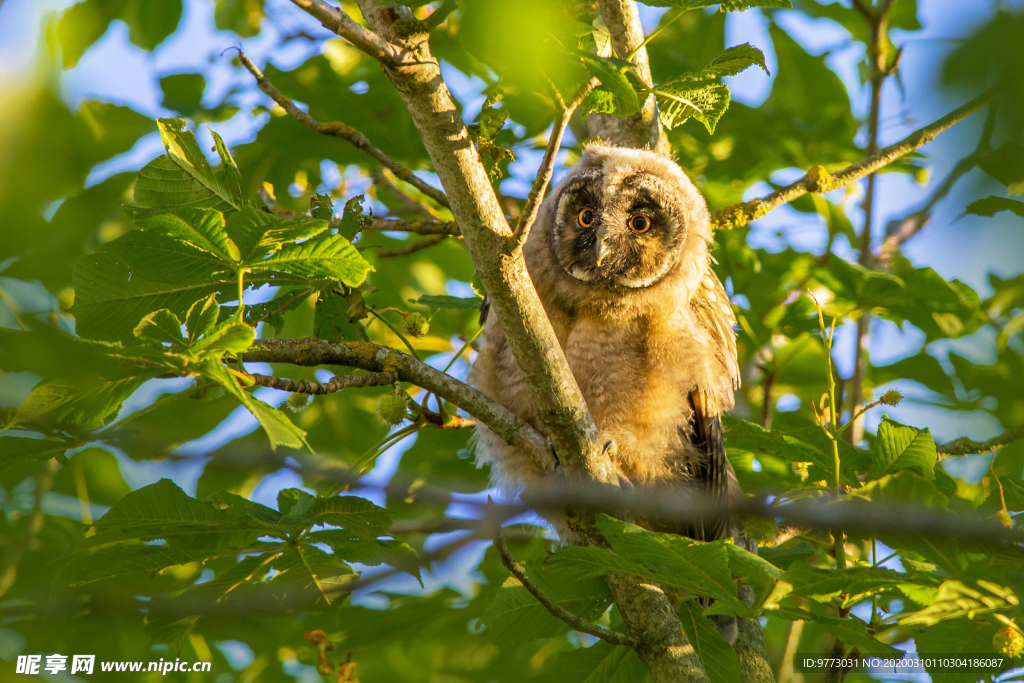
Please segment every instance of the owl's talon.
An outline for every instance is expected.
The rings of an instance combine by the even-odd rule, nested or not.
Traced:
[[[560,459],[556,450],[553,443],[549,439],[549,449],[551,454],[554,461],[554,470],[556,471],[561,467]]]
[[[607,455],[611,450],[613,457],[616,449],[616,445],[614,440],[608,440],[604,445],[602,451],[602,455]]]

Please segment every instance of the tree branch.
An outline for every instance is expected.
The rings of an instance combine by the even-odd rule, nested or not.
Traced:
[[[322,395],[336,392],[346,388],[358,388],[384,386],[395,383],[397,379],[394,373],[376,372],[363,375],[334,376],[327,383],[311,382],[304,379],[299,381],[259,374],[249,374],[255,386],[268,387],[288,392],[315,395]]]
[[[1024,424],[1012,428],[1000,435],[984,442],[977,442],[965,437],[959,438],[937,447],[940,460],[955,456],[978,455],[990,453],[1000,449],[1019,439],[1024,438]]]
[[[751,221],[762,217],[775,208],[811,192],[826,192],[843,187],[887,165],[895,160],[933,140],[937,135],[980,109],[992,101],[994,94],[990,91],[979,96],[934,122],[918,130],[899,141],[834,174],[830,174],[820,165],[812,168],[800,179],[763,197],[723,208],[712,213],[712,226],[721,229],[729,229],[743,226]]]
[[[422,235],[460,236],[461,232],[456,223],[432,220],[413,220],[378,218],[371,218],[362,226],[362,230],[407,232]]]
[[[414,242],[408,246],[397,248],[382,248],[378,253],[378,258],[391,258],[404,256],[412,254],[440,243],[449,237],[446,235],[436,235]]]
[[[379,35],[357,23],[342,10],[329,4],[323,0],[291,0],[295,5],[320,21],[324,27],[350,42],[359,49],[375,59],[387,65],[401,64],[402,54],[399,48],[385,40]]]
[[[632,647],[636,644],[634,640],[625,634],[596,625],[562,607],[543,591],[528,575],[524,569],[511,554],[499,528],[494,538],[494,545],[503,564],[537,601],[547,609],[552,615],[566,623],[574,630],[600,638],[614,645],[624,645]]]
[[[534,429],[500,405],[473,388],[397,350],[365,342],[330,341],[308,338],[298,339],[259,339],[250,350],[239,355],[243,362],[287,363],[303,366],[338,365],[358,368],[373,373],[382,373],[424,388],[467,411],[512,445],[528,453],[543,471],[552,471],[554,464],[546,440]]]
[[[518,249],[522,248],[536,219],[541,204],[553,174],[553,166],[565,132],[573,113],[586,96],[598,83],[597,78],[591,78],[577,90],[570,102],[563,107],[559,105],[559,114],[552,130],[542,162],[515,227],[513,238]]]
[[[239,49],[238,54],[242,64],[254,77],[260,90],[280,105],[288,114],[314,132],[343,139],[358,149],[368,153],[402,180],[412,185],[429,197],[443,206],[448,207],[448,198],[441,192],[418,177],[402,164],[392,159],[375,145],[363,134],[349,125],[339,121],[321,123],[297,107],[291,99],[281,93],[248,57]]]
[[[458,6],[460,0],[444,0],[430,15],[421,21],[420,26],[420,30],[425,33],[430,33],[444,22],[447,18]]]

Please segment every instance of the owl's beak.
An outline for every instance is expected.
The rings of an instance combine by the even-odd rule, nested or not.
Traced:
[[[595,263],[599,268],[610,252],[605,240],[607,232],[607,228],[603,225],[600,225],[597,231],[596,240],[597,244],[596,249],[596,254]]]

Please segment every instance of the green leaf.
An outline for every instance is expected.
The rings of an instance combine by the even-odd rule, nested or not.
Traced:
[[[328,229],[328,221],[318,220],[289,220],[258,210],[253,207],[246,208],[228,217],[226,225],[227,233],[239,251],[241,263],[248,266],[257,263],[286,244],[315,237]]]
[[[1009,211],[1024,219],[1024,202],[1004,197],[991,196],[977,200],[968,205],[964,213],[982,216],[992,216],[997,213],[1003,211]]]
[[[312,496],[303,491],[297,502],[293,504],[282,523],[286,524],[298,520],[305,524],[313,524],[330,525],[338,527],[355,539],[374,539],[387,534],[392,522],[391,512],[357,496],[335,496],[327,498]]]
[[[347,561],[372,566],[385,564],[409,573],[419,580],[421,578],[418,552],[406,543],[393,539],[385,539],[353,538],[352,533],[343,529],[323,529],[310,532],[308,536],[311,543],[327,543],[338,557]]]
[[[63,456],[68,447],[65,442],[47,440],[5,436],[0,438],[0,470],[16,463],[26,460],[45,460],[55,457]]]
[[[963,657],[970,661],[980,653],[992,653],[994,635],[1003,625],[980,619],[962,621],[942,622],[914,634],[917,652],[924,658],[926,670],[934,683],[963,683],[967,681],[995,680],[1010,681],[1015,678],[1000,677],[996,679],[992,674],[1014,667],[1016,663],[1013,658],[996,656],[991,659],[997,661],[1002,660],[1001,666],[991,669],[975,669],[971,667],[955,667],[943,666],[943,659]]]
[[[275,559],[272,566],[278,573],[269,581],[275,585],[285,585],[315,595],[317,601],[322,600],[328,605],[351,592],[351,586],[356,574],[347,564],[340,559],[313,546],[301,545],[290,548]]]
[[[604,58],[582,51],[574,51],[592,75],[599,79],[604,90],[612,94],[616,101],[616,114],[620,116],[632,114],[639,110],[641,103],[636,91],[627,76],[623,73],[617,62],[608,58]]]
[[[680,607],[679,615],[685,634],[698,656],[711,683],[740,683],[741,675],[739,660],[735,649],[723,640],[714,622],[703,614],[700,606],[693,600],[685,600]]]
[[[163,96],[162,107],[188,115],[200,109],[201,102],[206,88],[206,79],[202,73],[179,73],[161,77],[159,83]]]
[[[99,378],[79,386],[60,381],[43,382],[34,387],[15,412],[12,425],[30,426],[37,422],[72,432],[92,431],[105,425],[115,418],[125,400],[146,381],[160,374],[160,370],[148,368],[144,370],[132,370],[133,374],[108,380]]]
[[[209,252],[177,240],[144,231],[132,231],[105,245],[97,252],[81,259],[74,270],[75,302],[70,312],[76,317],[76,331],[85,338],[117,341],[134,339],[133,331],[141,318],[156,310],[165,309],[182,318],[194,302],[222,290],[231,291],[237,286],[233,274],[219,273],[220,261]]]
[[[167,309],[162,309],[144,316],[134,330],[134,335],[141,339],[163,343],[170,343],[176,345],[183,345],[185,340],[181,332],[181,320]]]
[[[211,503],[199,501],[190,497],[168,478],[128,494],[92,525],[98,535],[108,541],[135,539],[145,540],[166,539],[169,548],[218,550],[245,548],[266,531],[236,507],[221,509]]]
[[[251,265],[252,272],[282,271],[290,275],[308,278],[336,280],[352,287],[362,284],[373,267],[359,253],[346,238],[337,234],[330,234],[285,247],[270,257]]]
[[[848,645],[859,650],[864,655],[902,658],[903,652],[875,638],[868,630],[868,625],[861,619],[853,615],[842,618],[816,614],[806,610],[797,608],[781,608],[771,614],[786,619],[813,622],[819,625],[826,631]]]
[[[191,245],[215,256],[217,260],[228,266],[234,265],[237,261],[237,251],[229,240],[225,227],[224,215],[220,212],[210,209],[183,209],[174,214],[160,214],[139,218],[136,222],[143,230],[160,234]]]
[[[193,344],[201,337],[212,331],[216,325],[219,317],[220,309],[215,295],[211,295],[198,301],[191,306],[186,314],[186,328],[188,335],[188,344]]]
[[[248,409],[260,423],[269,438],[272,449],[282,446],[297,449],[309,447],[305,437],[306,433],[291,422],[285,414],[261,401],[240,387],[235,377],[217,360],[208,360],[199,365],[200,370],[204,376],[214,381],[225,389]]]
[[[934,468],[937,461],[936,446],[928,429],[919,430],[899,424],[885,416],[879,426],[872,453],[872,465],[870,476],[874,479],[905,469],[912,469],[930,481],[934,479]]]
[[[233,186],[237,188],[237,180],[231,181],[215,174],[197,143],[193,134],[185,129],[186,122],[178,117],[158,120],[158,126],[169,159],[210,197],[217,197],[235,209],[243,208],[240,193],[233,192]],[[228,170],[228,178],[237,173],[237,168],[232,165]],[[217,149],[224,146],[222,140]]]
[[[161,0],[155,3],[150,0],[86,0],[72,6],[62,14],[56,29],[56,34],[61,46],[62,65],[66,69],[73,68],[87,49],[104,35],[110,22],[116,19],[122,19],[128,27],[128,36],[133,44],[150,52],[175,30],[182,14],[182,0]]]
[[[819,568],[800,563],[792,566],[783,574],[782,579],[793,586],[792,596],[805,597],[828,605],[841,594],[846,596],[842,603],[843,607],[849,607],[872,595],[886,589],[914,584],[916,578],[928,581],[929,586],[934,586],[936,582],[930,581],[924,577],[911,577],[906,574],[879,567],[857,566],[844,569]]]
[[[221,30],[229,30],[244,38],[253,37],[259,33],[264,16],[263,0],[214,0],[214,25]]]
[[[745,549],[733,543],[723,543],[727,551],[730,570],[734,579],[738,580],[753,590],[753,602],[750,608],[755,612],[767,609],[774,609],[781,598],[788,589],[783,592],[779,587],[779,581],[783,574],[782,570],[764,558]]]
[[[236,322],[228,322],[218,325],[190,348],[193,353],[215,353],[218,358],[225,352],[236,354],[241,353],[249,348],[255,340],[255,329],[248,324]]]
[[[727,48],[717,54],[705,64],[699,75],[699,79],[713,79],[732,76],[737,74],[752,66],[759,66],[766,74],[771,75],[766,66],[764,56],[761,50],[752,46],[748,42],[744,44]]]
[[[241,186],[241,173],[230,151],[219,134],[211,128],[207,127],[214,140],[214,149],[217,153],[221,161],[221,166],[224,179],[224,183],[234,203],[240,206],[244,203]]]
[[[552,637],[569,630],[568,624],[555,617],[517,580],[510,577],[497,593],[481,619],[488,626],[490,639],[494,644],[514,645],[527,643],[540,638]],[[598,577],[584,578],[538,562],[526,562],[527,573],[544,592],[563,608],[589,621],[598,619],[612,601],[606,581]]]
[[[735,11],[741,11],[752,8],[793,9],[792,0],[638,0],[643,4],[658,7],[672,7],[686,10],[701,9],[712,7],[719,5],[722,12]]]
[[[670,130],[681,124],[690,118],[694,118],[704,125],[709,134],[713,134],[718,122],[729,106],[731,97],[728,86],[711,80],[694,80],[690,76],[674,79],[657,86],[653,90],[657,98],[662,124]]]
[[[981,160],[978,165],[983,171],[1005,185],[1012,194],[1024,194],[1024,145],[1014,142],[1010,142],[1003,145]]]
[[[633,648],[621,645],[613,646],[603,641],[591,647],[577,649],[560,655],[555,663],[546,669],[545,677],[539,679],[545,683],[650,683],[651,679],[646,667]]]
[[[424,295],[417,299],[409,300],[413,303],[416,303],[437,309],[468,310],[479,310],[483,300],[479,297],[475,297],[463,298],[445,295]]]
[[[90,552],[80,552],[72,556],[59,575],[58,582],[71,587],[76,587],[99,581],[113,579],[124,579],[134,575],[154,573],[170,567],[205,560],[217,553],[206,547],[191,547],[171,548],[164,546],[136,543],[132,544],[118,544],[95,549]],[[228,553],[237,553],[234,549]]]
[[[704,543],[676,535],[652,532],[601,514],[596,524],[617,554],[644,568],[646,576],[686,590],[696,595],[712,598],[745,613],[748,607],[738,598],[737,587],[730,570],[728,551],[723,543]]]
[[[899,626],[928,626],[942,621],[962,618],[1018,606],[1020,601],[1013,590],[995,583],[978,579],[970,585],[958,580],[947,580],[941,584],[934,602],[920,610],[899,620]]]

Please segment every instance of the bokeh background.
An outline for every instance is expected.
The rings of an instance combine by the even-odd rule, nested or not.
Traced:
[[[404,108],[378,69],[286,0],[129,0],[73,6],[68,0],[0,0],[0,326],[15,327],[31,317],[73,330],[71,271],[78,257],[129,229],[119,205],[128,199],[135,172],[164,151],[153,119],[177,115],[215,128],[234,151],[250,190],[269,180],[283,205],[304,209],[312,192],[332,193],[338,206],[360,193],[376,214],[402,214],[396,198],[372,186],[371,160],[337,140],[317,136],[274,108],[233,56],[238,46],[284,91],[322,120],[344,120],[437,186]],[[764,51],[769,75],[755,68],[728,79],[734,102],[712,137],[692,121],[668,135],[680,163],[693,173],[713,208],[762,195],[800,176],[811,164],[844,165],[863,157],[869,94],[864,75],[866,24],[843,4],[803,0],[794,10],[690,13],[649,45],[656,82],[699,64],[723,47],[748,42]],[[989,218],[964,213],[978,197],[1006,194],[1005,187],[976,167],[966,173],[935,208],[929,224],[901,250],[909,262],[970,285],[1000,324],[987,324],[954,339],[935,339],[914,325],[879,317],[872,319],[870,386],[876,395],[894,386],[907,398],[897,407],[877,407],[866,416],[869,433],[886,414],[903,423],[931,429],[938,444],[964,435],[982,441],[1024,421],[1021,334],[998,334],[1021,305],[1024,235],[1022,218],[1006,211]],[[108,439],[72,455],[103,484],[84,506],[71,477],[60,478],[42,502],[48,513],[75,521],[98,517],[123,494],[167,476],[197,497],[225,487],[272,506],[281,488],[317,486],[302,469],[354,461],[388,431],[373,415],[378,391],[320,399],[294,419],[310,433],[317,455],[270,451],[253,417],[229,401],[169,401],[111,431]],[[1021,69],[1020,48],[1009,38],[1022,24],[1023,1],[898,0],[891,40],[902,52],[898,76],[887,80],[882,95],[879,144],[890,144],[975,96],[998,68]],[[795,252],[816,258],[827,250],[855,261],[851,239],[863,223],[863,185],[827,194],[830,203],[789,206],[719,239],[719,261],[736,265],[753,253],[764,276],[727,283],[740,311],[758,309],[780,286],[800,279],[775,264]],[[414,519],[416,503],[387,499],[379,489],[398,470],[455,488],[473,501],[495,494],[471,461],[465,435],[424,431],[400,441],[379,458],[361,494]],[[889,224],[914,212],[979,141],[986,115],[980,112],[878,179],[874,244],[879,244]],[[399,307],[426,293],[472,297],[472,264],[460,243],[450,240],[407,259],[378,260],[373,303]],[[422,583],[407,575],[352,598],[356,606],[383,607],[405,594],[455,595],[470,601],[495,565],[482,562],[488,542],[467,544],[422,572]],[[782,429],[811,423],[810,404],[822,391],[820,344],[808,346],[791,329],[778,340],[776,357],[788,359],[775,384],[769,413]],[[512,147],[516,156],[499,188],[506,197],[524,198],[540,159],[549,119],[527,97],[507,99],[511,118],[499,143]],[[447,44],[438,37],[444,75],[470,122],[478,117],[496,75]],[[436,311],[429,335],[417,343],[432,365],[443,368],[477,327],[472,311]],[[27,472],[7,473],[0,503],[12,523],[30,506],[33,481]],[[737,414],[755,421],[762,414],[759,361],[746,339],[746,381]],[[231,671],[252,673],[262,655],[244,638],[223,637],[216,647]],[[159,381],[146,385],[121,409],[123,418],[188,388],[188,380]],[[0,374],[0,407],[16,407],[39,378],[27,371]],[[838,329],[834,360],[843,378],[853,373],[855,325],[847,320]],[[980,455],[946,462],[949,472],[979,486],[992,458]],[[283,322],[282,336],[310,335],[313,303],[295,309]],[[0,659],[9,660],[25,646],[25,635],[0,624]],[[280,655],[282,674],[317,679],[310,664]],[[1020,130],[1011,114],[997,124],[993,145],[1014,139]],[[1024,449],[1004,449],[1000,464],[1019,478]],[[580,149],[571,134],[556,169],[556,180],[577,157]],[[644,28],[654,29],[667,10],[641,6]],[[393,665],[405,680],[416,680],[414,657]],[[441,532],[421,539],[427,552],[452,539]],[[487,42],[495,30],[518,30],[495,23],[470,37]],[[264,388],[258,396],[278,406],[286,395]],[[753,459],[746,478],[756,486],[761,465]],[[451,370],[464,379],[472,351]],[[402,235],[380,236],[383,246],[402,246]],[[471,514],[456,496],[447,513]],[[201,125],[196,134],[207,150],[212,140]],[[374,339],[398,345],[382,328]]]

